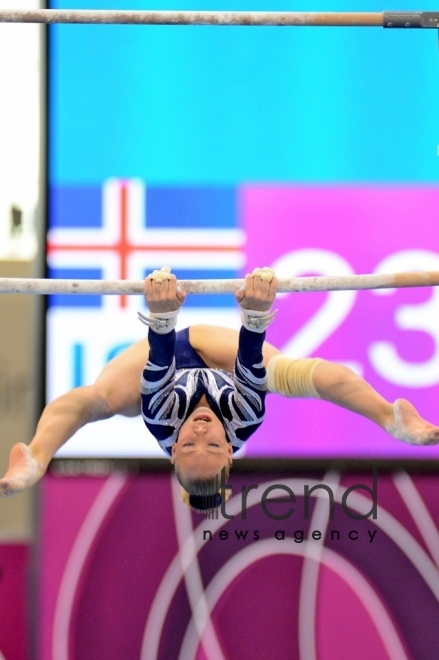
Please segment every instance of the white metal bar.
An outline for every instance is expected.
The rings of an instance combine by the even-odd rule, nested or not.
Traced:
[[[383,12],[258,12],[212,11],[168,11],[150,10],[146,11],[118,10],[34,9],[29,10],[13,9],[2,9],[0,13],[0,22],[51,23],[128,24],[196,25],[299,26],[360,26],[383,27]]]
[[[431,272],[412,272],[388,274],[370,274],[346,276],[335,276],[279,278],[278,292],[301,292],[324,291],[353,290],[439,286],[439,271]],[[54,294],[109,295],[142,295],[144,290],[144,281],[126,280],[82,280],[7,278],[0,278],[0,293],[21,293],[45,295]],[[234,293],[244,283],[244,279],[212,279],[210,280],[179,280],[179,284],[188,294],[209,294]]]

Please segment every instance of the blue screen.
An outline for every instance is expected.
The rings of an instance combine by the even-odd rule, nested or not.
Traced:
[[[203,26],[54,25],[49,28],[49,209],[48,264],[53,277],[121,279],[141,279],[152,269],[168,263],[182,279],[234,278],[257,265],[249,262],[244,188],[273,185],[301,188],[377,188],[435,187],[438,179],[439,68],[436,31],[347,27],[227,27]],[[135,320],[135,310],[145,305],[135,300],[53,296],[48,311],[48,399],[72,387],[93,381],[109,358],[143,335]],[[134,438],[132,448],[121,447],[119,421],[104,429],[93,445],[91,434],[67,444],[60,455],[157,455],[153,440],[143,441],[143,423],[138,418],[128,434]],[[192,297],[187,307],[185,323],[206,322],[239,328],[239,316],[232,296]],[[159,1],[149,4],[136,0],[82,0],[83,9],[219,9],[218,3],[174,1],[172,5]],[[313,434],[328,432],[322,427],[288,449],[261,426],[254,455],[313,455]],[[362,441],[353,448],[349,438],[343,444],[328,436],[326,455],[367,455],[370,433],[381,433],[367,427]],[[323,0],[318,4],[303,0],[297,11],[353,11],[352,2]],[[267,11],[267,2],[222,2],[220,10]],[[316,239],[313,245],[295,244],[294,229],[278,237],[289,249],[328,248]],[[372,454],[382,457],[394,456],[394,450],[377,435]],[[382,12],[382,2],[362,2],[361,11]],[[389,3],[386,9],[412,10],[411,4],[405,0]],[[270,3],[269,11],[291,11],[291,2]],[[77,8],[75,2],[51,2],[51,8]],[[269,224],[251,228],[260,233],[269,231]],[[423,10],[434,10],[433,2],[424,2]],[[398,216],[387,220],[398,230]],[[438,387],[439,375],[429,387]],[[413,247],[418,240],[413,226]],[[328,209],[322,206],[322,223]],[[371,244],[379,238],[369,234]]]

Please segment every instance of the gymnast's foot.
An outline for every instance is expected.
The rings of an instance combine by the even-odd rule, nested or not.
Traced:
[[[45,473],[45,468],[36,460],[28,446],[23,443],[17,443],[11,450],[8,470],[3,479],[0,479],[0,497],[9,497],[34,485],[41,477]]]
[[[439,443],[439,428],[422,419],[412,404],[403,399],[397,399],[393,405],[393,420],[386,425],[386,431],[395,438],[411,444],[420,445],[433,445]]]

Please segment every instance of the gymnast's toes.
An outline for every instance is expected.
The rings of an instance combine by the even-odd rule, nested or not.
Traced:
[[[418,445],[434,445],[439,443],[439,428],[422,419],[413,405],[408,401],[404,399],[398,399],[393,404],[394,416],[393,433],[391,432],[393,436],[405,442]]]
[[[4,479],[3,479],[1,480],[0,481],[0,497],[4,497],[5,498],[13,496],[17,491],[13,489],[11,484],[8,480]]]
[[[430,431],[426,433],[425,439],[423,443],[421,444],[428,445],[434,445],[439,444],[439,428],[437,427],[433,427]]]

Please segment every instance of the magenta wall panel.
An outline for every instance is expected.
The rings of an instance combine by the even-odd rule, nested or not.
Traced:
[[[371,474],[345,476],[331,472],[313,476],[234,474],[232,481],[234,492],[224,511],[235,518],[206,520],[191,513],[179,500],[179,488],[168,474],[145,474],[136,476],[119,473],[100,478],[46,476],[42,486],[42,517],[40,559],[40,660],[84,660],[132,658],[172,660],[269,658],[276,660],[316,657],[320,660],[406,658],[428,660],[439,657],[439,485],[435,476],[410,476],[406,473],[378,475],[374,492]],[[261,505],[262,492],[275,483],[291,489],[297,500]],[[307,517],[304,508],[305,486],[326,485],[334,495],[334,516],[330,517],[328,490],[320,488],[313,492]],[[249,493],[246,517],[242,514],[241,486],[259,485]],[[287,495],[285,489],[272,491],[268,499]],[[377,515],[374,520],[372,494],[375,498]]]
[[[28,656],[28,588],[28,569],[29,547],[24,544],[10,544],[2,543],[0,547],[0,657],[9,660],[26,660]]]
[[[249,267],[271,265],[281,277],[439,270],[439,233],[437,229],[438,187],[418,186],[295,186],[289,185],[247,185],[240,190],[240,213],[246,233],[246,254]],[[348,365],[365,378],[390,402],[402,396],[413,402],[423,417],[434,423],[438,423],[437,404],[439,389],[439,288],[420,288],[361,292],[297,293],[277,297],[275,307],[280,311],[267,333],[267,339],[291,357],[317,356]],[[268,397],[266,422],[245,448],[246,456],[346,457],[403,458],[439,458],[439,447],[419,448],[396,442],[377,427],[330,405],[312,401],[288,401],[278,397]]]

